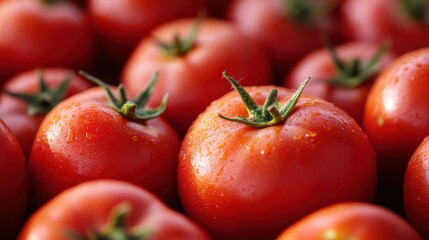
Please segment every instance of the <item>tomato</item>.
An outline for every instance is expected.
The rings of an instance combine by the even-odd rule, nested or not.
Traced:
[[[264,51],[252,41],[240,33],[238,29],[229,22],[210,18],[200,19],[191,18],[174,21],[161,26],[155,29],[148,38],[144,39],[135,50],[124,68],[121,81],[129,91],[131,96],[136,94],[141,88],[147,84],[153,72],[159,71],[159,82],[156,88],[151,103],[158,104],[161,100],[164,93],[168,91],[170,98],[169,106],[163,115],[182,136],[199,113],[203,111],[209,103],[230,90],[230,86],[221,80],[221,72],[225,70],[242,80],[242,85],[261,85],[270,82],[270,69],[268,57]],[[194,41],[188,41],[190,37],[195,36]],[[171,45],[167,44],[170,41],[175,41]],[[160,42],[164,44],[162,48]]]
[[[3,239],[14,239],[24,221],[26,212],[27,200],[27,184],[26,161],[18,141],[12,132],[2,119],[0,119],[0,200],[0,232]]]
[[[10,77],[22,71],[33,69],[36,67],[65,67],[75,69],[86,69],[91,65],[94,51],[92,32],[90,25],[83,11],[77,6],[66,1],[20,0],[7,0],[0,3],[0,79]]]
[[[284,228],[308,214],[324,206],[343,201],[371,201],[376,182],[376,168],[374,152],[362,130],[350,116],[332,104],[309,95],[302,95],[297,101],[295,92],[292,98],[297,102],[294,108],[288,108],[289,116],[279,118],[273,109],[291,103],[292,90],[276,86],[279,106],[272,100],[276,93],[271,91],[275,86],[249,86],[244,89],[253,99],[243,96],[251,115],[248,121],[263,122],[253,127],[241,123],[242,117],[235,117],[248,115],[241,98],[236,92],[230,92],[212,103],[195,121],[183,139],[179,155],[178,176],[179,195],[186,213],[206,230],[216,239],[271,239],[278,235]],[[267,98],[268,104],[264,104],[264,108],[255,108],[256,104],[262,104]],[[240,86],[226,75],[236,89]],[[233,122],[223,119],[233,117]]]
[[[375,44],[360,42],[348,42],[343,44],[319,49],[312,52],[307,55],[294,66],[284,80],[283,85],[292,88],[297,88],[305,77],[311,76],[313,80],[306,86],[304,92],[326,100],[331,102],[344,110],[359,123],[361,123],[363,110],[368,93],[378,72],[383,69],[392,62],[395,57],[393,53],[386,50],[385,46],[378,46]]]
[[[116,1],[94,0],[88,0],[87,7],[91,21],[99,37],[102,48],[108,57],[114,59],[114,63],[122,65],[139,42],[144,37],[153,29],[162,24],[180,18],[196,16],[198,11],[203,9],[203,0],[182,0],[178,1],[162,0],[152,1],[154,0],[126,0]]]
[[[385,195],[388,201],[395,200],[402,205],[402,192],[403,178],[407,164],[413,152],[421,142],[429,133],[429,102],[426,100],[429,93],[429,48],[422,48],[424,49],[415,50],[399,57],[379,75],[368,95],[363,117],[363,127],[369,139],[377,154],[379,185],[380,194]]]
[[[25,71],[12,77],[5,83],[4,90],[16,94],[25,94],[29,99],[22,99],[22,97],[15,97],[5,92],[0,94],[0,117],[12,130],[18,139],[26,156],[30,153],[34,138],[41,122],[45,115],[49,111],[61,100],[91,87],[91,84],[73,72],[73,70],[64,68],[46,68],[42,69]],[[42,81],[48,89],[42,89],[40,81]],[[63,84],[64,88],[59,87]]]
[[[416,231],[403,219],[392,211],[377,205],[358,202],[347,202],[333,205],[319,210],[305,217],[284,231],[281,235],[275,239],[279,240],[306,239],[344,239],[367,240],[377,240],[381,239],[400,240],[406,239],[409,240],[417,240],[422,239]]]
[[[427,136],[414,152],[407,166],[404,179],[404,207],[409,220],[421,233],[426,239],[429,238],[429,230],[426,225],[429,221],[429,192],[428,188],[429,184],[429,160],[428,155],[429,139]]]
[[[428,46],[429,42],[429,20],[427,17],[429,13],[429,1],[423,0],[345,0],[342,9],[342,16],[340,21],[343,25],[342,29],[347,38],[349,39],[379,43],[387,39],[391,40],[393,44],[392,49],[396,54],[403,54],[409,51]]]
[[[78,236],[82,239],[192,239],[198,240],[203,239],[209,239],[206,233],[198,226],[183,215],[169,208],[148,191],[137,186],[122,181],[106,180],[95,180],[78,185],[63,192],[35,212],[26,223],[19,236],[19,240],[29,239],[34,240],[57,239],[74,239]]]
[[[165,100],[160,109],[144,109],[144,103],[147,99],[148,91],[142,99],[134,101],[121,98],[114,101],[121,106],[111,104],[112,99],[104,92],[109,89],[105,84],[103,88],[96,87],[82,92],[64,100],[50,111],[41,124],[34,141],[28,164],[31,183],[30,187],[32,200],[35,206],[42,204],[64,190],[85,181],[103,178],[125,180],[145,188],[153,193],[172,206],[177,199],[176,188],[176,175],[177,155],[180,143],[177,133],[160,117],[156,117],[165,107]],[[112,89],[109,94],[115,95],[116,91]],[[149,92],[154,88],[150,85]]]
[[[234,23],[247,35],[265,47],[269,52],[274,62],[277,74],[282,78],[287,69],[293,65],[307,53],[322,46],[321,41],[321,37],[327,35],[332,36],[336,35],[336,21],[330,10],[334,9],[338,1],[336,0],[313,1],[299,0],[236,0],[231,3],[228,10],[227,17]]]

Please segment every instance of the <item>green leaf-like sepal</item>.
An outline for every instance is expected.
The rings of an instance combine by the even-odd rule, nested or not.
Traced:
[[[384,42],[374,54],[366,63],[362,63],[362,61],[357,58],[353,58],[348,61],[342,61],[336,52],[334,47],[330,41],[326,40],[325,45],[327,49],[330,54],[335,66],[337,73],[334,78],[329,80],[331,84],[339,87],[352,89],[357,87],[363,84],[368,80],[377,72],[381,59],[390,47],[391,43],[388,41]]]
[[[272,89],[267,97],[263,106],[262,107],[257,105],[245,89],[235,80],[225,72],[223,72],[223,77],[227,79],[235,90],[236,90],[243,101],[249,116],[246,118],[242,116],[237,116],[232,118],[224,116],[220,113],[218,114],[221,118],[232,121],[239,122],[251,127],[258,128],[262,128],[277,125],[283,122],[289,115],[295,107],[306,85],[309,82],[310,78],[309,76],[300,86],[285,105],[281,105],[277,100],[277,89]]]
[[[65,78],[58,87],[54,88],[50,88],[46,83],[44,75],[43,70],[36,70],[38,75],[39,83],[39,91],[34,94],[22,93],[4,90],[8,95],[21,99],[27,103],[27,111],[30,116],[39,115],[45,115],[55,106],[61,101],[63,100],[69,88],[72,78],[72,74],[67,74]]]
[[[193,25],[191,30],[186,38],[182,38],[177,34],[174,35],[173,40],[171,43],[167,42],[164,42],[154,37],[157,42],[158,45],[164,53],[170,56],[182,56],[187,54],[195,45],[198,34],[201,27],[202,22],[203,18],[202,14],[199,15],[195,21],[194,25]]]
[[[119,100],[115,97],[108,84],[105,83],[99,79],[83,71],[79,71],[80,74],[89,80],[102,87],[106,91],[108,98],[115,110],[128,119],[138,122],[143,122],[155,118],[159,116],[165,111],[167,105],[168,95],[169,94],[165,94],[161,102],[160,106],[154,109],[144,109],[144,107],[150,98],[152,94],[158,78],[158,74],[157,72],[153,75],[151,80],[148,86],[135,100],[131,100],[127,99],[125,88],[122,84],[118,86],[119,96]]]
[[[130,204],[126,202],[122,202],[113,207],[105,229],[99,230],[95,229],[91,229],[84,235],[74,231],[70,230],[66,231],[65,235],[68,239],[83,240],[142,240],[148,237],[151,233],[151,229],[139,228],[128,230],[126,224],[126,220],[132,209]]]

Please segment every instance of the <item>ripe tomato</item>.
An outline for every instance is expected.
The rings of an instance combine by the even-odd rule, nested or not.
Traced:
[[[119,98],[112,107],[111,100],[104,90],[110,89],[104,85],[105,89],[96,87],[77,94],[63,101],[50,111],[43,121],[35,138],[29,161],[30,187],[32,200],[37,206],[45,202],[64,190],[77,184],[85,181],[103,178],[116,179],[128,181],[145,188],[152,192],[171,205],[175,203],[177,197],[176,190],[176,175],[177,155],[179,148],[179,139],[177,133],[160,117],[149,119],[162,111],[144,110],[142,104],[147,100],[148,94],[139,100],[133,101]],[[149,92],[153,89],[153,85],[150,86]]]
[[[343,239],[366,240],[378,240],[382,239],[397,240],[422,240],[421,236],[403,219],[393,212],[380,206],[372,204],[357,202],[348,202],[346,203],[341,203],[326,207],[308,215],[285,230],[281,235],[275,239],[279,240],[312,239]]]
[[[379,71],[391,63],[395,57],[393,53],[388,51],[384,45],[380,47],[375,44],[360,42],[348,42],[343,44],[315,50],[307,55],[296,64],[284,80],[283,85],[292,88],[297,88],[305,77],[311,76],[313,80],[307,85],[303,92],[311,95],[324,99],[333,103],[344,110],[359,123],[361,123],[362,115],[368,92],[372,85],[375,78]]]
[[[387,192],[382,195],[393,195],[387,197],[389,201],[396,199],[402,205],[402,192],[403,178],[407,164],[413,152],[421,142],[429,133],[429,101],[426,100],[429,93],[429,48],[423,48],[406,54],[399,57],[387,68],[379,75],[369,93],[365,107],[363,119],[363,127],[369,139],[377,154],[379,178],[379,191]]]
[[[4,122],[0,118],[0,186],[0,197],[1,201],[0,208],[0,232],[3,239],[15,239],[18,232],[25,218],[27,202],[27,184],[26,161],[25,159],[18,141],[12,132]]]
[[[89,23],[83,11],[77,6],[66,1],[16,0],[11,1],[2,1],[0,4],[0,78],[7,78],[20,72],[38,67],[69,67],[75,69],[85,69],[91,64],[94,51],[92,32]]]
[[[116,1],[94,0],[88,0],[87,7],[88,13],[99,37],[102,48],[109,58],[113,58],[115,63],[122,65],[139,42],[144,37],[154,28],[164,23],[180,18],[196,16],[198,11],[203,9],[203,0],[182,0],[178,1],[162,0],[152,1],[154,0],[126,0]]]
[[[12,77],[5,83],[4,90],[13,93],[26,96],[20,97],[12,96],[7,93],[0,93],[0,117],[12,130],[18,139],[26,156],[29,156],[33,141],[40,124],[46,113],[52,109],[61,100],[91,87],[91,84],[73,72],[73,70],[64,68],[46,68],[44,69],[32,70],[26,71]],[[47,88],[42,87],[44,84]]]
[[[268,57],[262,49],[249,39],[242,35],[236,27],[229,22],[210,18],[200,19],[191,18],[178,20],[168,23],[157,28],[151,33],[151,37],[144,39],[135,50],[124,69],[121,81],[129,91],[131,95],[135,95],[142,87],[146,86],[153,72],[159,71],[159,82],[156,88],[151,103],[158,104],[161,100],[164,93],[168,92],[171,100],[164,116],[175,128],[180,134],[184,134],[199,113],[203,111],[209,103],[230,90],[228,83],[221,81],[221,72],[225,70],[242,80],[242,85],[260,85],[269,83],[270,68]],[[160,40],[164,43],[170,41],[176,42],[169,47],[164,44],[164,48],[160,47]],[[189,36],[195,36],[196,38],[193,44],[189,42]]]
[[[309,52],[322,46],[321,41],[321,37],[325,35],[333,36],[336,35],[336,20],[331,14],[331,10],[338,4],[338,0],[321,0],[317,1],[299,0],[234,0],[230,5],[227,14],[228,18],[234,23],[248,36],[255,40],[266,48],[269,52],[274,61],[276,69],[281,78],[284,76],[285,70],[289,68],[305,55]]]
[[[379,43],[387,39],[391,40],[393,44],[392,49],[396,54],[403,54],[409,51],[428,46],[429,42],[429,18],[427,17],[429,13],[429,1],[425,0],[345,0],[342,9],[342,16],[340,21],[343,26],[343,31],[348,39]]]
[[[26,223],[19,236],[18,240],[35,240],[58,239],[82,239],[187,239],[209,239],[206,233],[198,226],[183,215],[170,209],[151,193],[137,186],[122,181],[106,180],[95,180],[78,185],[63,192],[35,212]]]
[[[429,230],[427,227],[429,220],[429,192],[428,188],[429,184],[429,159],[428,155],[429,141],[429,137],[426,137],[414,152],[408,164],[404,179],[404,207],[409,220],[421,233],[427,240],[429,237]]]
[[[212,103],[196,120],[187,133],[182,143],[179,156],[178,177],[179,195],[186,213],[210,233],[212,237],[219,239],[273,239],[286,227],[302,217],[324,206],[343,201],[371,201],[376,182],[375,154],[362,130],[350,116],[332,104],[314,97],[302,95],[294,109],[289,114],[286,119],[276,125],[259,128],[254,128],[235,121],[226,121],[217,114],[228,117],[243,116],[247,115],[240,96],[234,92],[230,92]],[[278,105],[272,102],[273,93],[269,93],[275,86],[252,86],[245,89],[255,101],[245,97],[245,102],[249,105],[262,104],[269,94],[268,104],[264,104],[264,111],[261,108],[250,110],[250,118],[258,121],[270,115]],[[291,97],[293,92],[287,88],[276,87],[279,101],[282,107]]]

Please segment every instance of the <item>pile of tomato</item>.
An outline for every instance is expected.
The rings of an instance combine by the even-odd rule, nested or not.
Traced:
[[[423,0],[58,0],[0,0],[0,188],[0,239],[40,240],[67,239],[377,239],[429,239],[429,0]]]

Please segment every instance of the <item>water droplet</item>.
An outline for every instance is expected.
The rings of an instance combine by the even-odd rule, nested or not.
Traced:
[[[68,128],[67,143],[71,143],[73,140],[73,135],[74,133],[72,128]]]
[[[226,160],[227,156],[227,153],[225,152],[223,152],[220,157],[220,160]]]
[[[138,137],[137,136],[133,136],[132,139],[132,141],[137,141],[138,139]]]

